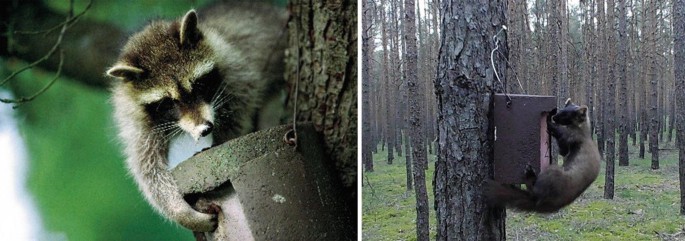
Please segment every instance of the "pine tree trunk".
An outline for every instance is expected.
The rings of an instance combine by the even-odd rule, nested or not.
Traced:
[[[615,160],[615,110],[616,90],[615,83],[617,74],[618,75],[615,63],[616,36],[614,29],[614,22],[615,18],[614,11],[614,0],[607,0],[607,14],[606,31],[608,35],[606,50],[608,54],[608,69],[606,81],[606,94],[605,98],[606,113],[605,118],[606,124],[605,128],[606,138],[605,171],[606,170],[604,190],[604,199],[613,199],[614,195]]]
[[[362,61],[362,66],[363,70],[362,77],[362,111],[363,121],[362,125],[363,131],[362,135],[366,138],[371,136],[370,110],[369,95],[371,76],[371,68],[372,48],[373,42],[371,38],[372,13],[373,9],[369,8],[368,4],[368,0],[362,0],[363,17],[362,20],[362,52],[363,56]],[[362,161],[366,172],[373,172],[373,163],[371,149],[372,141],[368,139],[362,142]]]
[[[408,144],[411,140],[411,137],[407,135],[406,138],[406,143],[407,141],[406,148],[407,152],[405,156],[405,160],[406,178],[406,191],[409,192],[414,189],[413,186],[413,179],[414,174],[412,168],[412,159],[413,161],[412,155],[410,151],[410,145]]]
[[[298,96],[291,92],[289,103],[294,105],[297,96],[297,122],[312,121],[316,129],[323,134],[328,156],[333,160],[344,184],[349,191],[352,202],[356,204],[357,156],[357,13],[356,1],[348,2],[326,1],[302,1],[294,0],[289,3],[294,16],[289,23],[289,48],[285,57],[286,71],[285,76],[293,90],[297,85]]]
[[[685,41],[685,0],[674,0],[673,5],[674,37],[674,62],[676,89],[675,88],[677,106],[676,111],[676,136],[679,153],[679,172],[680,194],[680,214],[685,216],[685,107]]]
[[[656,4],[648,3],[646,19],[648,19],[649,33],[648,31],[649,38],[647,43],[648,49],[648,62],[649,74],[647,79],[650,83],[650,126],[649,130],[650,136],[649,143],[652,160],[651,165],[651,169],[659,169],[659,152],[658,148],[659,138],[658,139],[660,118],[658,110],[658,85],[656,67],[656,33],[657,27],[656,8]]]
[[[640,126],[639,158],[645,159],[645,144],[647,137],[647,133],[649,129],[647,125],[647,99],[646,95],[647,91],[647,87],[646,82],[648,78],[649,64],[648,56],[649,54],[647,47],[648,45],[648,35],[649,29],[647,26],[648,23],[646,15],[647,15],[647,9],[649,6],[645,5],[645,1],[643,0],[641,2],[643,16],[642,19],[642,27],[641,32],[645,35],[641,44],[642,50],[641,56],[645,56],[642,60],[641,69],[642,67],[640,82],[640,109],[639,107],[640,118],[639,122]]]
[[[597,45],[601,47],[596,48],[597,52],[598,77],[597,108],[598,110],[596,115],[597,117],[596,125],[597,129],[597,144],[601,156],[604,157],[605,153],[606,135],[606,124],[607,100],[608,98],[606,85],[608,68],[607,63],[608,55],[607,51],[606,26],[605,0],[596,0],[598,16],[597,21],[598,24],[597,29],[598,38]]]
[[[628,58],[627,57],[627,53],[628,41],[626,33],[627,24],[626,7],[625,0],[618,0],[618,14],[619,18],[618,31],[619,38],[618,43],[618,55],[616,59],[617,62],[618,80],[620,84],[619,103],[618,107],[619,117],[619,166],[629,166],[628,149],[628,137],[629,133],[628,128],[629,121],[628,116],[630,113],[628,106],[628,91],[626,67]]]
[[[405,33],[404,38],[407,46],[405,55],[406,60],[408,89],[409,93],[410,123],[410,138],[412,142],[412,156],[414,168],[413,173],[416,195],[416,209],[417,213],[416,224],[417,240],[424,241],[429,239],[429,217],[427,192],[425,182],[425,171],[424,166],[426,162],[427,156],[424,143],[425,139],[424,130],[422,126],[423,108],[422,103],[423,95],[423,85],[418,78],[417,73],[417,48],[415,22],[415,6],[414,0],[405,0],[405,19]]]
[[[487,206],[481,192],[484,180],[492,178],[493,172],[492,158],[494,135],[492,116],[492,102],[494,91],[502,91],[501,84],[496,78],[490,63],[490,51],[496,48],[492,38],[498,33],[499,47],[494,60],[499,78],[505,82],[506,59],[508,55],[506,34],[500,31],[506,22],[507,0],[491,1],[459,0],[457,1],[443,1],[441,7],[442,19],[442,35],[436,84],[436,89],[438,104],[438,132],[439,148],[438,159],[436,163],[434,192],[435,196],[438,240],[503,240],[505,236],[505,213],[503,209],[495,209]]]

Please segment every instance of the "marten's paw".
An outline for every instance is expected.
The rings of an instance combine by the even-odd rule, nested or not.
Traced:
[[[535,169],[531,164],[527,164],[525,169],[524,174],[526,178],[536,178],[537,173],[536,175]]]
[[[551,117],[555,115],[556,115],[557,111],[558,111],[557,107],[556,107],[552,109],[549,113],[547,117],[548,120],[551,120]]]
[[[547,131],[552,137],[557,138],[558,138],[559,134],[557,129],[557,125],[552,119],[552,118],[555,114],[556,116],[557,110],[556,106],[555,108],[551,110],[548,114],[546,118],[547,126]]]

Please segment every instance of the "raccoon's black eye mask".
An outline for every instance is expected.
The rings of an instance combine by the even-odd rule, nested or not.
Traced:
[[[145,111],[147,112],[154,122],[160,123],[178,120],[179,112],[177,107],[173,100],[168,97],[166,97],[158,101],[151,103],[145,105]]]
[[[222,78],[217,68],[213,68],[210,72],[193,81],[191,93],[197,97],[202,98],[206,102],[210,102],[219,88],[222,80]]]

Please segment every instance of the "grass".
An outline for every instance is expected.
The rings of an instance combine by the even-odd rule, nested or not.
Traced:
[[[387,164],[387,151],[382,151],[377,152],[373,156],[375,172],[364,173],[363,188],[363,199],[362,236],[363,240],[416,240],[416,200],[413,192],[407,192],[406,183],[406,177],[405,156],[395,158],[392,165]],[[436,232],[432,182],[434,170],[435,155],[429,155],[429,168],[426,172],[426,186],[429,198],[429,203],[430,216],[429,220],[430,228],[430,236],[434,237]]]
[[[650,170],[651,162],[650,153],[645,154],[647,159],[637,158],[637,149],[630,146],[630,165],[626,167],[616,165],[615,182],[615,195],[613,200],[603,199],[603,191],[605,180],[605,170],[603,162],[599,177],[586,192],[571,205],[554,214],[547,215],[507,212],[506,231],[508,240],[685,240],[685,218],[679,214],[679,194],[677,150],[660,150],[660,170]],[[373,155],[375,172],[364,173],[362,193],[363,207],[363,240],[415,240],[415,199],[413,193],[406,194],[404,157],[397,158],[392,166],[385,163],[387,152],[380,151]],[[435,162],[431,161],[427,173],[427,185],[429,196],[430,212],[431,238],[435,238],[436,222],[433,204],[433,189],[431,185]],[[666,143],[661,146],[670,148],[672,144]],[[429,160],[435,160],[435,155],[429,155]],[[372,189],[367,184],[371,183]]]

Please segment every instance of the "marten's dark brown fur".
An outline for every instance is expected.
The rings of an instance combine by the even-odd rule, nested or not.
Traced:
[[[506,185],[489,180],[485,184],[485,193],[488,203],[494,207],[503,207],[529,212],[548,213],[555,212],[568,205],[584,192],[596,178],[598,174],[600,157],[598,149],[591,137],[590,123],[587,106],[578,106],[571,103],[569,98],[564,108],[558,111],[556,108],[550,112],[548,119],[548,131],[557,140],[561,154],[565,158],[562,166],[552,165],[537,175],[530,167],[526,172],[526,189],[524,190],[516,186]]]

